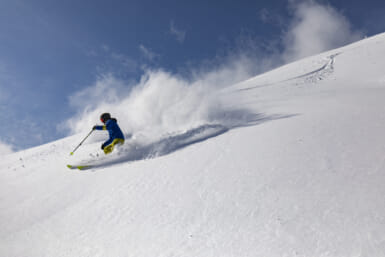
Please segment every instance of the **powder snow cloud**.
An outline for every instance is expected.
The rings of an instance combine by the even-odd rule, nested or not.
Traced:
[[[11,146],[0,141],[0,153],[1,155],[8,154],[12,153],[13,151]]]
[[[231,85],[246,78],[250,75],[245,72],[245,60],[239,59],[238,61],[206,72],[200,71],[193,72],[192,78],[188,79],[162,70],[148,70],[137,84],[131,85],[111,75],[101,76],[95,84],[71,96],[70,101],[71,106],[80,111],[72,118],[64,124],[73,133],[84,133],[99,121],[100,113],[109,112],[116,117],[124,132],[128,135],[132,134],[141,135],[148,140],[156,140],[165,134],[188,130],[203,125],[224,122],[222,114],[225,112],[219,92],[221,88]]]

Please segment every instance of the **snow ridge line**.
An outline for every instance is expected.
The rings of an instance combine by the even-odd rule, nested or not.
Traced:
[[[285,82],[293,80],[302,78],[306,78],[306,81],[308,81],[308,79],[313,80],[313,78],[320,78],[317,80],[319,80],[325,77],[325,75],[328,75],[334,72],[334,67],[335,57],[339,55],[341,53],[337,53],[327,57],[328,61],[326,64],[325,64],[320,68],[314,71],[292,78],[283,81],[281,82]]]
[[[320,80],[322,80],[326,78],[326,77],[334,72],[334,68],[335,58],[342,53],[337,53],[326,57],[327,61],[323,66],[315,70],[302,75],[272,83],[265,84],[261,85],[258,85],[251,87],[239,89],[238,91],[246,91],[258,88],[261,88],[276,85],[282,83],[300,79],[304,78],[304,83],[314,83]]]

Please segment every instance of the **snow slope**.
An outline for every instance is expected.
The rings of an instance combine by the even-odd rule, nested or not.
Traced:
[[[227,117],[144,144],[134,138],[130,140],[103,165],[96,153],[100,143],[92,141],[83,146],[72,160],[68,155],[74,146],[85,135],[78,135],[35,148],[1,157],[0,166],[0,256],[14,257],[71,256],[216,256],[313,256],[385,256],[385,135],[385,33],[345,47],[295,62],[220,91],[217,95],[230,110]],[[85,171],[67,170],[65,163],[93,159],[100,163],[96,168]]]

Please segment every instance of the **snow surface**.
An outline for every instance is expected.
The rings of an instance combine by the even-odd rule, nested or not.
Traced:
[[[80,134],[38,147],[4,156],[0,162],[0,256],[12,257],[75,256],[195,256],[264,256],[385,256],[385,107],[385,33],[348,46],[295,62],[217,92],[217,96],[227,112],[222,112],[209,122],[184,131],[176,130],[154,140],[142,140],[135,135],[108,158],[101,155],[97,140],[86,141],[73,157],[67,156],[85,135]],[[69,170],[65,164],[96,162],[96,167],[87,171]]]

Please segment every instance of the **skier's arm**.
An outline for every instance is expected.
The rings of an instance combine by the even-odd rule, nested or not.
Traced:
[[[106,125],[101,126],[95,125],[93,128],[93,130],[106,130],[106,128],[107,130]]]

